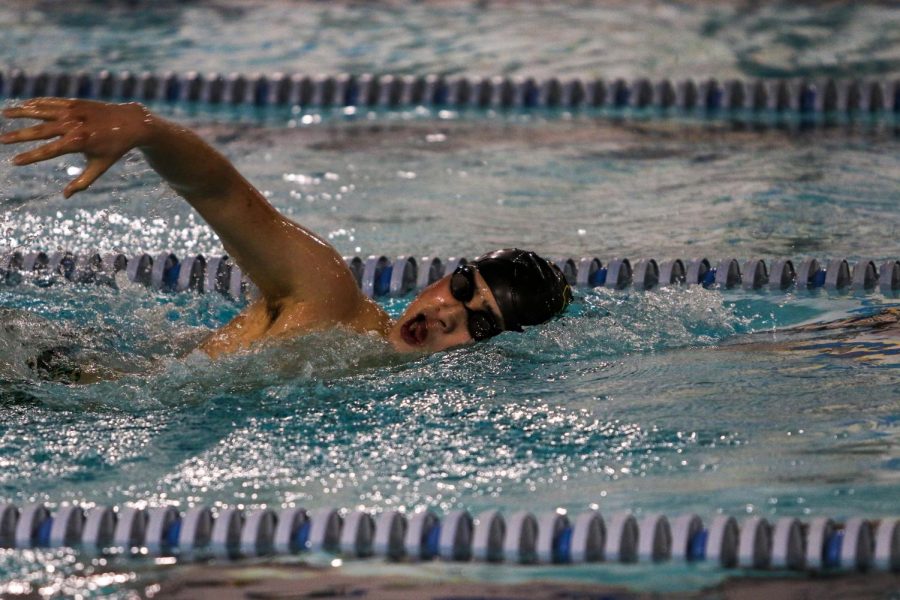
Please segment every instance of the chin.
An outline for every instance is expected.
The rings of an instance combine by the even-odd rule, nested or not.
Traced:
[[[419,346],[413,346],[400,339],[391,338],[390,342],[396,352],[411,354],[416,353],[429,353],[433,350]]]

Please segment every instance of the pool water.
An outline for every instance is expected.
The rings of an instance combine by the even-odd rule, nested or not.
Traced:
[[[158,295],[139,288],[25,284],[0,290],[0,501],[175,504],[386,508],[584,510],[716,514],[875,516],[895,513],[900,481],[900,373],[896,362],[784,349],[801,335],[784,330],[791,325],[872,313],[900,302],[880,294],[766,293],[674,288],[650,292],[581,290],[566,316],[540,327],[432,356],[396,356],[380,340],[338,331],[272,344],[215,362],[189,352],[241,308],[220,296]],[[499,247],[522,246],[549,256],[734,257],[898,258],[900,144],[891,126],[870,124],[798,133],[778,129],[738,130],[725,123],[559,114],[405,111],[386,113],[221,109],[175,105],[156,109],[195,128],[223,151],[280,210],[324,235],[345,255],[474,255]],[[388,8],[315,8],[309,21],[323,36],[308,52],[277,58],[245,47],[216,45],[278,13],[296,19],[296,12],[274,2],[249,13],[228,3],[168,6],[154,19],[119,8],[111,16],[121,27],[93,25],[87,3],[56,15],[35,4],[21,14],[0,10],[18,36],[47,30],[63,40],[55,54],[28,44],[0,49],[9,64],[34,68],[219,68],[221,52],[235,57],[234,68],[274,70],[317,58],[317,70],[380,70],[351,62],[341,32],[372,36],[366,58],[397,72],[463,69],[479,52],[506,59],[483,69],[510,73],[519,51],[480,37],[446,51],[425,33],[438,11],[457,32],[471,23],[503,31],[510,20],[535,25],[547,17],[548,7],[504,11],[443,4],[416,5],[399,17]],[[217,237],[134,155],[109,172],[91,191],[64,201],[59,191],[81,164],[76,156],[14,170],[0,148],[1,251],[20,249],[219,253]],[[778,63],[791,74],[842,73],[857,59],[873,74],[894,74],[900,47],[888,25],[897,12],[875,6],[829,10],[818,24],[809,8],[796,8],[781,31],[820,39]],[[130,586],[164,576],[163,571],[140,569],[114,580],[91,578],[104,566],[64,551],[42,552],[0,550],[0,576],[7,590],[42,587],[50,593],[127,595]],[[747,42],[733,8],[709,9],[659,3],[653,15],[696,31],[697,54],[684,53],[685,71],[704,76],[751,72],[737,57]],[[48,348],[66,348],[72,360],[124,372],[116,381],[76,387],[39,377],[27,360]],[[602,566],[570,572],[572,577],[604,576],[637,587],[689,587],[714,583],[723,573],[674,567],[653,571]],[[548,74],[606,69],[603,63],[580,63],[578,44],[565,51],[545,46],[523,56]],[[663,48],[630,45],[610,68],[653,75],[667,68]],[[627,4],[613,12],[579,7],[564,14],[617,28],[620,17],[645,36],[654,31]],[[833,66],[823,57],[839,43],[814,27],[852,31],[852,48]],[[62,50],[75,43],[107,45],[99,60]],[[700,60],[714,42],[729,50],[722,64]],[[392,315],[400,315],[409,297],[381,302]],[[407,23],[417,44],[396,39],[397,23]],[[286,27],[273,33],[273,46],[289,46]],[[761,29],[769,17],[764,10],[753,15]],[[194,25],[202,15],[212,27],[207,32]],[[589,45],[580,58],[598,56]]]
[[[122,69],[224,72],[282,71],[420,74],[427,73],[486,75],[646,77],[894,77],[900,73],[900,17],[891,2],[761,3],[655,0],[616,0],[600,3],[567,0],[560,2],[478,2],[450,0],[327,3],[283,0],[209,0],[187,3],[165,0],[153,3],[153,11],[141,3],[115,3],[98,10],[96,3],[84,0],[67,1],[65,9],[50,1],[14,0],[0,7],[0,57],[9,66],[35,71]]]

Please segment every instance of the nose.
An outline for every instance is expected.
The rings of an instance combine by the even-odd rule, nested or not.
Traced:
[[[436,323],[442,333],[450,333],[454,331],[459,327],[464,326],[466,317],[464,308],[460,303],[456,302],[450,304],[443,304],[435,308],[432,314],[425,315]]]

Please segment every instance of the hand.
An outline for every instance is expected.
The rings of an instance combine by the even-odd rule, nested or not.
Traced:
[[[31,150],[16,155],[12,160],[15,165],[25,165],[50,159],[66,154],[83,152],[87,160],[85,170],[67,185],[63,192],[66,198],[87,188],[127,152],[147,139],[153,117],[146,108],[137,103],[115,104],[74,99],[52,98],[38,98],[24,102],[21,106],[5,109],[2,115],[8,118],[27,118],[43,120],[41,124],[16,130],[0,136],[0,143],[9,144],[59,138]]]

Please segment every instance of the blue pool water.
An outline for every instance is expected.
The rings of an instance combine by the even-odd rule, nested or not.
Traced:
[[[899,301],[882,295],[726,292],[694,288],[641,292],[581,291],[566,316],[542,328],[427,357],[396,357],[378,340],[337,332],[308,336],[214,362],[188,353],[204,336],[236,314],[239,307],[218,296],[154,295],[141,287],[0,287],[0,501],[209,504],[432,508],[623,509],[648,511],[810,516],[886,515],[896,512],[900,480],[900,372],[894,363],[771,347],[797,338],[785,326],[875,312]],[[735,131],[725,124],[646,120],[610,121],[571,115],[403,112],[354,115],[289,111],[218,110],[178,105],[158,109],[194,127],[223,151],[280,210],[328,237],[343,254],[473,255],[496,247],[519,245],[549,255],[646,256],[898,258],[900,145],[891,127],[867,126],[793,134],[782,130]],[[6,65],[32,68],[222,69],[223,53],[231,69],[428,72],[663,74],[677,68],[694,75],[897,74],[896,12],[883,7],[761,9],[742,20],[737,8],[631,3],[609,9],[578,7],[555,13],[559,44],[529,45],[515,41],[546,21],[551,8],[484,9],[428,2],[408,9],[312,6],[308,18],[278,2],[248,10],[230,4],[168,5],[154,15],[118,7],[99,25],[89,3],[58,13],[27,2],[27,10],[0,9],[0,20],[12,33],[0,42]],[[216,236],[135,155],[108,173],[93,191],[65,201],[58,191],[81,163],[75,156],[14,170],[0,148],[1,249],[219,252]],[[101,566],[67,552],[0,551],[0,575],[8,590],[42,586],[54,593],[126,594],[128,586],[163,576],[145,566],[109,582],[90,577]],[[55,345],[69,347],[75,359],[127,372],[115,382],[73,387],[38,378],[26,359]],[[606,566],[563,574],[652,587],[692,587],[716,582],[722,573],[671,566],[661,571]],[[611,48],[603,35],[578,35],[572,24],[585,19],[622,37],[621,48]],[[389,312],[399,314],[410,298],[383,301]],[[260,26],[282,18],[259,45]],[[685,35],[653,36],[676,23]],[[53,51],[30,39],[58,39]],[[459,35],[433,39],[440,27]]]

